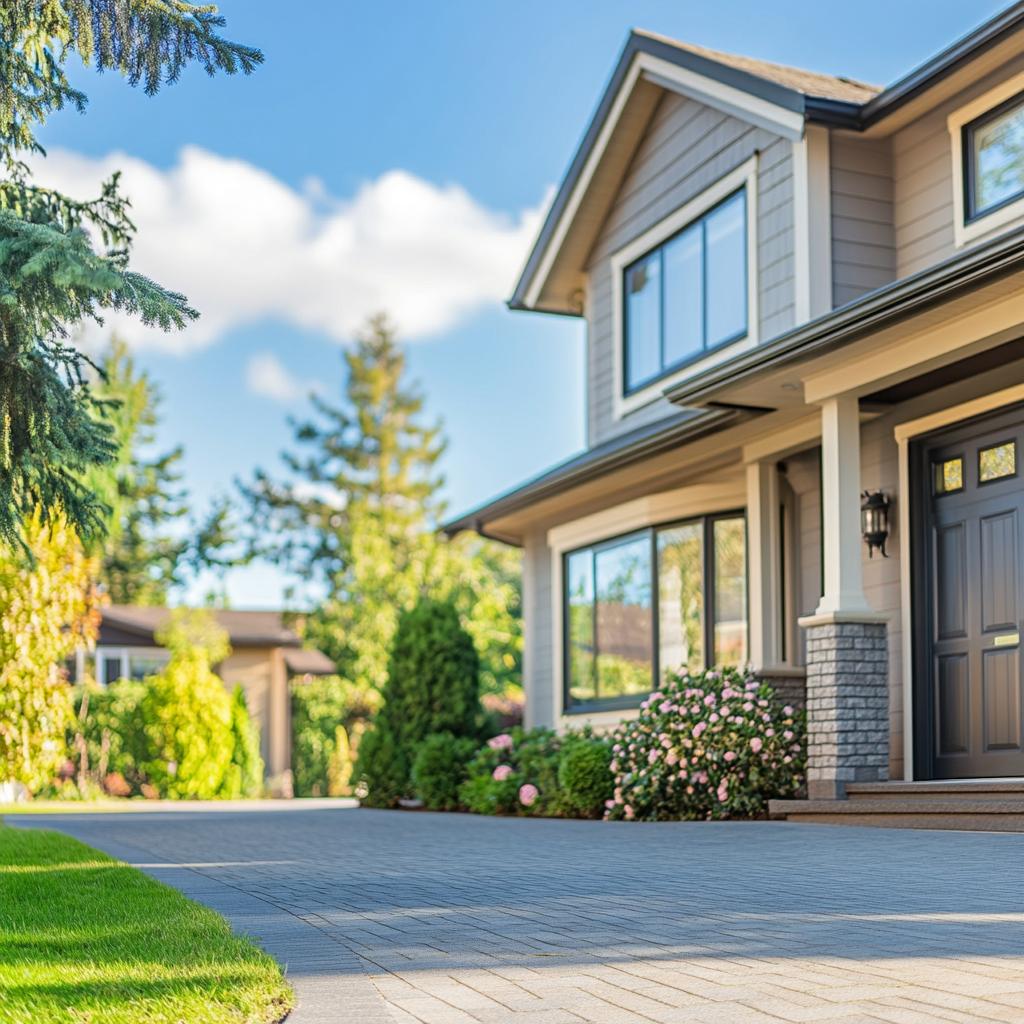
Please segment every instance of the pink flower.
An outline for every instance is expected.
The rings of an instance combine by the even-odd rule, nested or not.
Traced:
[[[713,693],[709,693],[704,699],[704,704],[709,707],[713,706],[716,702],[716,698]]]
[[[783,708],[784,715],[788,716],[792,716],[794,712],[794,708],[788,705]]]
[[[719,721],[719,715],[713,712],[709,717],[709,721],[712,723],[715,723]]]
[[[794,733],[790,730],[785,730],[783,733],[784,740],[789,741],[794,738]]]
[[[724,755],[724,760],[727,762],[731,762],[735,760],[737,756],[735,752],[731,751],[727,751]]]
[[[605,805],[606,809],[611,810],[616,806],[616,802],[614,800],[610,799],[605,801]]]
[[[707,726],[705,722],[698,722],[693,729],[692,734],[694,738],[698,738],[705,730]]]
[[[523,805],[528,807],[535,803],[539,795],[538,789],[530,783],[526,783],[519,788],[519,800]]]
[[[763,744],[761,739],[758,737],[754,737],[750,742],[751,749],[755,754],[760,752]]]
[[[488,746],[494,750],[501,750],[509,748],[513,745],[513,738],[508,734],[501,734],[488,740]]]
[[[648,755],[648,763],[653,765],[660,757],[660,751],[657,749],[652,749]]]
[[[678,756],[674,751],[670,750],[666,756],[666,763],[670,766],[674,766],[678,761]]]
[[[728,798],[728,789],[727,780],[723,779],[717,789],[717,797],[720,803],[724,803]]]
[[[775,735],[775,733],[774,729],[770,728],[769,728],[765,730],[765,735],[769,737],[771,737]]]
[[[503,764],[496,767],[492,773],[492,778],[496,781],[504,781],[512,774],[513,770],[508,764]]]
[[[752,702],[748,701],[743,704],[743,710],[748,712],[752,711],[754,706]]]
[[[635,813],[633,809],[630,805],[625,805],[624,810],[624,816],[627,820],[631,820],[635,817]]]

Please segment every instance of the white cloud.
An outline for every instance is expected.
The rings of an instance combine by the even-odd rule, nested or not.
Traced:
[[[290,403],[307,396],[312,392],[318,390],[316,382],[305,382],[298,379],[271,353],[265,352],[251,356],[247,364],[245,375],[246,384],[250,392],[257,395],[265,396],[282,403]]]
[[[186,295],[203,317],[183,333],[169,335],[110,320],[132,344],[182,351],[211,344],[231,329],[273,318],[347,342],[372,312],[388,311],[405,340],[441,333],[483,306],[501,301],[509,293],[538,227],[542,206],[514,217],[483,207],[458,185],[438,186],[398,169],[363,184],[351,199],[330,198],[315,178],[299,192],[254,165],[187,146],[173,167],[164,170],[120,152],[96,159],[56,149],[37,167],[39,180],[76,196],[91,196],[100,180],[119,168],[138,229],[132,260],[134,268]]]

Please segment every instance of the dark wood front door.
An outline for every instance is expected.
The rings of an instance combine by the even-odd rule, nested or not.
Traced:
[[[1019,409],[946,433],[920,446],[918,454],[919,485],[916,491],[928,510],[924,525],[927,597],[918,622],[926,637],[918,663],[925,671],[927,691],[921,701],[927,733],[918,732],[930,754],[932,777],[941,779],[1024,776],[1024,702],[1022,698],[1021,633],[1024,604],[1024,483],[1017,461],[1024,456],[1024,411]]]

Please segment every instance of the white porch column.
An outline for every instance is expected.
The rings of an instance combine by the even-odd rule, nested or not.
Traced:
[[[855,396],[843,395],[825,400],[822,404],[822,494],[824,555],[823,560],[823,594],[814,616],[855,617],[871,613],[863,589],[860,514],[860,422],[858,400]]]
[[[864,595],[860,518],[860,418],[857,398],[847,394],[822,400],[822,492],[824,559],[823,595],[815,614],[799,621],[807,630],[808,795],[812,798],[834,799],[844,797],[847,783],[884,781],[887,776],[889,740],[888,729],[888,660],[886,619],[872,612]]]
[[[749,463],[746,472],[748,545],[750,662],[757,670],[776,667],[781,659],[781,623],[784,609],[780,607],[780,500],[778,467],[773,459]]]

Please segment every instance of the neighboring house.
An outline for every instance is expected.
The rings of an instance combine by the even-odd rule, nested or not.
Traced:
[[[511,308],[581,317],[586,323],[587,450],[446,526],[449,533],[470,529],[524,547],[526,720],[529,725],[608,725],[631,713],[666,668],[749,663],[793,699],[806,698],[809,714],[809,791],[813,798],[843,798],[848,784],[885,780],[1024,779],[1024,736],[1020,634],[1024,603],[1024,134],[1024,3],[1015,5],[887,88],[704,49],[643,32],[632,32],[510,300]],[[862,502],[873,520],[888,517],[885,553],[863,540]],[[871,522],[877,542],[887,524]]]
[[[228,633],[232,652],[216,669],[229,689],[241,683],[252,719],[259,729],[266,776],[272,792],[286,793],[290,790],[291,712],[288,685],[292,677],[334,674],[335,664],[319,651],[302,648],[298,634],[286,625],[279,611],[211,610],[216,622]],[[112,605],[103,610],[95,652],[78,652],[74,674],[79,679],[86,673],[86,657],[94,659],[93,674],[100,686],[124,678],[141,680],[159,670],[168,661],[169,653],[156,642],[155,634],[169,619],[172,612],[168,608]]]

